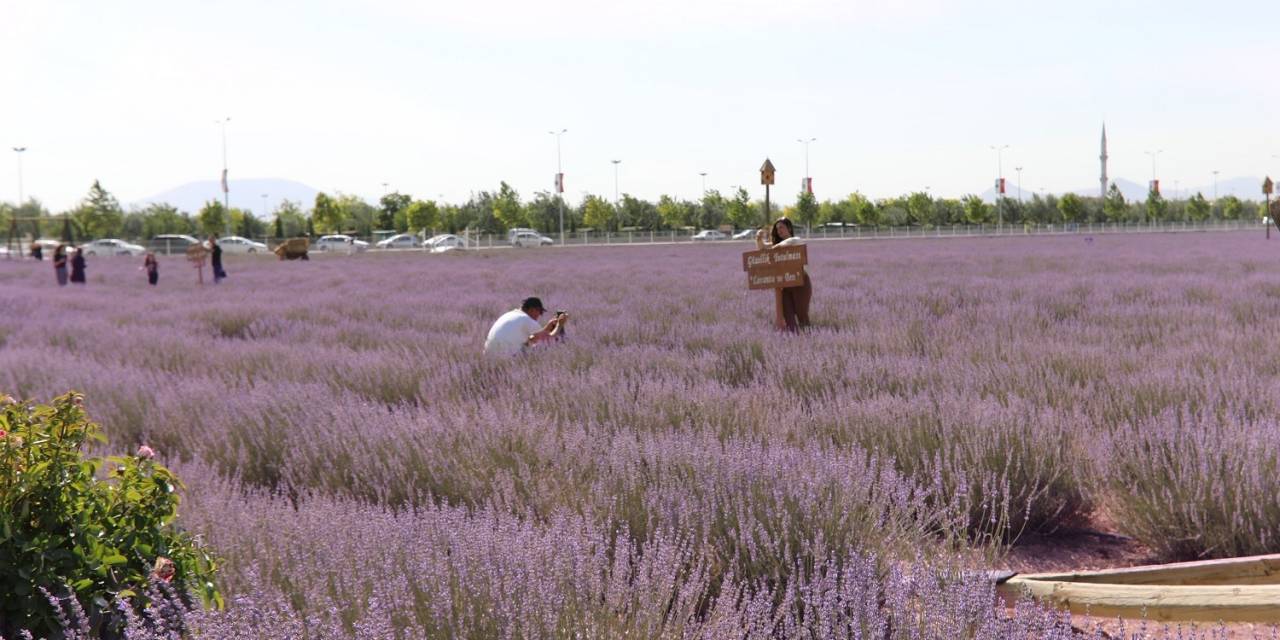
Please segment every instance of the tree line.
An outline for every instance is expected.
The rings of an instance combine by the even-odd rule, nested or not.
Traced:
[[[526,200],[505,181],[496,190],[473,193],[465,203],[453,204],[416,199],[407,194],[389,193],[373,205],[354,195],[318,193],[308,209],[299,202],[283,200],[265,221],[244,208],[225,208],[222,203],[211,199],[195,214],[182,211],[160,202],[128,211],[96,180],[78,206],[55,217],[34,198],[18,205],[0,202],[0,228],[11,229],[14,218],[22,219],[17,235],[39,237],[69,234],[74,238],[148,239],[161,234],[222,235],[228,231],[241,236],[282,238],[331,233],[371,236],[374,231],[502,233],[511,228],[533,228],[548,234],[558,231],[562,205],[566,231],[616,232],[757,227],[781,212],[805,227],[834,223],[869,227],[892,226],[940,227],[954,225],[1116,223],[1260,219],[1261,204],[1228,196],[1212,203],[1199,192],[1187,199],[1169,200],[1152,191],[1144,201],[1128,201],[1113,182],[1105,199],[1068,194],[1060,196],[1034,194],[1028,199],[1003,198],[992,204],[973,194],[959,199],[937,198],[924,191],[874,201],[856,192],[838,200],[817,201],[812,193],[801,192],[793,204],[780,210],[775,204],[766,217],[763,204],[741,188],[726,195],[712,189],[695,201],[664,195],[655,202],[623,194],[616,203],[597,195],[586,195],[577,206],[570,206],[557,195],[542,190]]]

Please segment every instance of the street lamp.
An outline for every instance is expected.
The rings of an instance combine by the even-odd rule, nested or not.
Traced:
[[[1156,150],[1143,152],[1151,157],[1152,165],[1152,182],[1151,186],[1152,188],[1156,187],[1157,173],[1156,167],[1159,154],[1163,153],[1163,150]]]
[[[1220,172],[1219,170],[1213,170],[1212,173],[1214,177],[1214,202],[1216,203],[1218,196],[1218,176]]]
[[[1018,199],[1020,203],[1022,202],[1021,177],[1021,172],[1023,169],[1023,167],[1019,166],[1014,168],[1017,174],[1017,179]]]
[[[263,220],[265,221],[268,216],[268,208],[267,203],[269,195],[265,193],[261,195],[263,203]]]
[[[811,191],[811,180],[809,158],[809,144],[817,140],[815,136],[807,139],[799,138],[796,141],[804,145],[805,153],[805,191]]]
[[[998,228],[1003,226],[1003,209],[1002,205],[1003,197],[1001,181],[1003,177],[1002,168],[1002,151],[1010,146],[1006,144],[1004,145],[990,145],[990,149],[994,150],[997,155],[997,180],[995,185],[997,210],[998,214]]]
[[[702,195],[705,196],[707,192],[706,187],[706,180],[707,172],[700,172],[699,174],[702,179]]]
[[[547,133],[556,137],[557,151],[557,163],[556,186],[559,208],[559,231],[561,247],[565,244],[564,226],[563,177],[561,147],[561,136],[568,131],[562,128],[559,132],[552,130]]]
[[[619,166],[622,161],[619,159],[611,160],[614,167],[615,177],[615,208],[617,208],[619,203],[619,182],[618,178],[619,174]]]
[[[12,147],[17,156],[18,176],[18,208],[22,207],[25,201],[23,179],[22,153],[26,151],[27,147],[24,146],[20,147]]]
[[[224,194],[224,230],[226,235],[230,235],[230,225],[229,190],[228,176],[227,147],[226,124],[232,119],[228,116],[223,119],[215,121],[215,124],[221,124],[222,144],[223,168],[221,180],[221,187]]]

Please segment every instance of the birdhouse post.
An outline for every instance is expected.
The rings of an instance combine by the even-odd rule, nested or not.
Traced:
[[[1268,175],[1262,185],[1262,189],[1266,202],[1266,206],[1264,210],[1268,219],[1264,221],[1266,229],[1266,239],[1270,240],[1270,228],[1272,224],[1276,224],[1278,229],[1280,229],[1280,222],[1277,222],[1273,211],[1272,211],[1270,198],[1274,189],[1274,184]]]
[[[765,225],[769,224],[771,215],[770,198],[770,188],[775,182],[775,176],[776,170],[774,166],[767,157],[760,169],[761,177],[761,184],[765,186],[764,213]]]

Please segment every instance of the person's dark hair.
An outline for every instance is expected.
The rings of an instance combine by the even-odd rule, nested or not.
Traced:
[[[545,312],[545,309],[541,301],[538,297],[528,297],[522,303],[521,310],[526,312],[532,309],[536,309],[541,312]]]
[[[783,241],[777,232],[777,228],[779,224],[785,225],[789,232],[790,237],[794,237],[795,233],[793,224],[788,217],[783,216],[776,220],[770,228],[771,244],[777,244]]]

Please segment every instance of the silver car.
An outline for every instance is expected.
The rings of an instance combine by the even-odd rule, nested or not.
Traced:
[[[146,254],[146,249],[142,246],[117,239],[100,239],[79,246],[86,256],[140,256]]]
[[[423,245],[416,235],[405,233],[401,233],[377,242],[375,246],[379,249],[401,249],[416,248]]]
[[[250,254],[265,253],[269,250],[266,244],[238,236],[229,236],[218,239],[218,243],[226,254]]]

